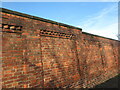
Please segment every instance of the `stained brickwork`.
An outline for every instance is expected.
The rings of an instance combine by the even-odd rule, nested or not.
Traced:
[[[83,55],[83,59],[87,60],[86,61],[86,67],[85,74],[86,72],[85,76],[86,76],[85,78],[86,82],[85,86],[87,87],[91,87],[92,85],[90,84],[99,84],[104,81],[108,79],[108,77],[112,77],[118,73],[118,54],[119,56],[118,49],[118,42],[111,40],[99,37],[97,37],[93,35],[87,33],[83,33],[83,39],[82,37],[83,42],[82,44],[84,45],[83,50],[84,50]]]
[[[106,38],[94,35],[88,33],[82,32],[82,29],[67,25],[48,20],[28,15],[9,10],[3,9],[2,14],[2,22],[1,26],[2,30],[2,70],[3,68],[2,75],[2,87],[5,88],[54,88],[58,87],[71,88],[75,88],[92,87],[105,81],[118,74],[118,68],[119,52],[120,43],[119,41]]]

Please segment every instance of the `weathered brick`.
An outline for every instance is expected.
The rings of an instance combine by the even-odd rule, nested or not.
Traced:
[[[118,64],[119,66],[118,60],[120,44],[117,40],[108,39],[103,37],[98,36],[82,32],[80,29],[70,26],[59,25],[49,21],[49,22],[37,19],[27,17],[27,16],[22,17],[21,15],[13,14],[17,12],[14,12],[13,10],[12,14],[8,14],[7,12],[12,12],[8,10],[4,13],[4,9],[2,13],[4,15],[3,18],[3,22],[1,23],[8,25],[8,26],[13,25],[13,27],[18,26],[22,26],[21,32],[16,32],[15,34],[14,30],[11,31],[7,26],[3,29],[1,35],[2,33],[2,59],[3,75],[2,79],[3,84],[2,87],[5,88],[9,88],[13,87],[18,88],[34,88],[41,87],[39,88],[68,87],[72,87],[70,88],[79,87],[93,87],[93,86],[101,83],[118,74]],[[66,36],[70,36],[71,34],[76,36],[74,37],[76,38],[69,38],[71,37],[66,38]],[[44,31],[44,34],[40,34],[43,33]],[[4,19],[7,18],[9,19]]]

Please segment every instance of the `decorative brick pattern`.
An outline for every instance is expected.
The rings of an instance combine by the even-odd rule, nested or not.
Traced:
[[[45,30],[40,30],[40,35],[46,36],[50,36],[62,38],[73,39],[75,39],[75,35],[71,34],[69,34],[57,32]]]
[[[120,43],[119,41],[106,38],[98,36],[83,32],[80,28],[78,28],[71,26],[44,19],[28,15],[9,10],[3,9],[2,14],[2,24],[0,25],[2,29],[1,33],[2,35],[2,70],[3,68],[2,75],[2,88],[87,88],[85,87],[90,88],[107,80],[115,76],[120,73],[119,72],[120,68],[118,68],[119,63],[118,61],[120,57],[119,52],[120,47]]]
[[[20,32],[22,30],[22,26],[18,26],[5,24],[2,24],[3,33],[4,32],[13,32],[11,33]]]

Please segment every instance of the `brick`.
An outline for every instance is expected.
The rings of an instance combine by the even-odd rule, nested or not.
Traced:
[[[6,13],[2,13],[4,16],[4,18],[9,18],[8,20],[4,19],[2,23],[5,24],[9,25],[13,25],[12,29],[14,30],[14,24],[17,28],[17,30],[21,28],[21,32],[19,34],[17,33],[2,32],[2,37],[3,35],[2,42],[3,40],[2,51],[2,55],[3,63],[2,61],[3,73],[3,87],[8,88],[12,87],[21,88],[25,88],[32,87],[30,88],[39,87],[43,88],[58,87],[76,87],[76,86],[79,80],[79,86],[77,87],[91,87],[108,79],[112,76],[117,75],[118,59],[119,54],[118,49],[120,46],[119,42],[115,40],[108,39],[90,34],[82,32],[81,30],[63,26],[55,24],[32,19],[24,17],[11,14]],[[4,31],[10,31],[10,30],[7,25],[3,30]],[[71,38],[67,38],[66,36],[70,36],[71,35],[75,35],[75,39]],[[40,33],[44,33],[43,32],[45,33],[41,35]],[[22,28],[20,27],[18,26],[22,26]],[[116,45],[119,44],[118,46]]]

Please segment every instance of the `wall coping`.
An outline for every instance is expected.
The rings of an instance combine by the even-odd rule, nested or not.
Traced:
[[[109,38],[102,36],[89,33],[85,32],[81,32],[84,34],[91,35],[91,36],[95,36],[107,39],[116,41],[120,42],[119,40],[114,40],[116,39]]]
[[[74,26],[69,25],[62,23],[61,23],[54,21],[42,18],[39,17],[26,14],[15,11],[6,9],[4,8],[0,8],[1,9],[3,10],[0,10],[0,12],[2,12],[6,13],[20,16],[32,19],[41,21],[54,24],[66,27],[80,30],[82,31],[82,29]]]

